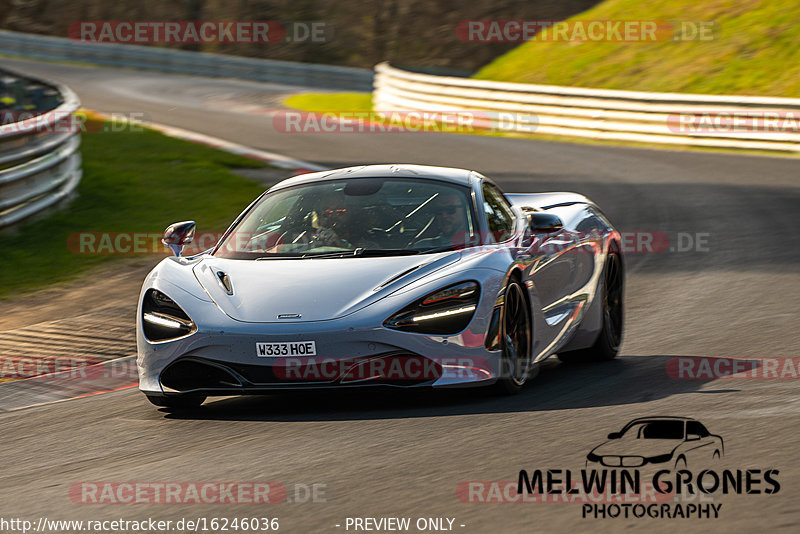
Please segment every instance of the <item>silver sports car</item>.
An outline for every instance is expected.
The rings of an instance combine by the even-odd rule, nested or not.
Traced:
[[[193,239],[194,222],[175,223],[166,229],[163,241],[176,255],[164,260],[147,276],[140,295],[137,319],[139,389],[156,405],[177,408],[200,405],[208,395],[255,394],[284,389],[372,386],[397,387],[434,387],[493,386],[500,393],[516,393],[537,370],[539,362],[555,353],[564,361],[604,360],[616,357],[623,332],[623,269],[620,236],[595,204],[576,193],[504,194],[491,180],[472,170],[412,165],[370,165],[301,175],[282,181],[264,193],[242,212],[213,248],[191,257],[181,257],[182,247]]]

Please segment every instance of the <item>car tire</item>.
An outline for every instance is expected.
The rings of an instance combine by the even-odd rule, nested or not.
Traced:
[[[613,252],[608,255],[603,273],[602,296],[602,304],[603,324],[597,339],[591,347],[579,350],[566,352],[558,354],[559,359],[566,363],[581,363],[613,360],[618,354],[622,340],[624,312],[624,271],[621,257],[619,253]]]
[[[149,395],[146,395],[147,398],[153,405],[170,409],[186,409],[197,408],[205,401],[207,397],[203,395],[179,396]]]
[[[531,369],[531,357],[532,333],[530,309],[523,286],[513,277],[505,288],[503,307],[501,315],[501,345],[502,351],[500,376],[494,386],[494,392],[503,395],[512,395],[518,393],[526,383]]]

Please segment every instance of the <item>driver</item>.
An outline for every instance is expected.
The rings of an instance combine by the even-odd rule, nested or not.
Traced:
[[[299,240],[313,247],[327,247],[350,248],[350,244],[342,237],[342,229],[347,223],[348,211],[342,202],[342,197],[334,188],[326,188],[325,192],[319,195],[312,204],[312,208],[307,219],[308,226],[305,235]]]
[[[346,229],[349,225],[350,213],[345,207],[334,207],[330,205],[317,211],[314,226],[316,230],[315,234],[311,237],[315,246],[325,246],[347,248],[352,248],[352,245],[345,239],[341,236],[346,234]]]
[[[302,251],[326,247],[345,249],[354,249],[358,248],[375,249],[380,247],[366,234],[374,224],[374,215],[369,211],[365,211],[359,203],[344,196],[340,191],[330,189],[314,198],[311,207],[300,210],[305,214],[302,218],[302,223],[293,223],[294,231],[287,231],[283,237],[283,242],[302,246]]]
[[[347,212],[340,204],[335,191],[330,190],[315,198],[301,197],[291,209],[290,214],[286,216],[282,226],[282,232],[271,252],[287,251],[300,252],[313,248],[324,247],[351,248],[350,244],[339,235]]]

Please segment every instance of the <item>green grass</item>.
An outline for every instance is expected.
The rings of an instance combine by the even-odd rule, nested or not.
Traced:
[[[232,173],[231,168],[262,167],[260,163],[207,147],[171,138],[151,130],[84,134],[81,147],[84,175],[77,191],[77,197],[59,211],[0,234],[0,298],[6,298],[21,292],[68,280],[96,265],[129,257],[125,255],[91,255],[73,253],[67,245],[70,235],[80,232],[127,232],[160,233],[172,222],[190,219],[196,221],[198,231],[223,231],[238,213],[263,190],[263,186]]]
[[[284,105],[297,109],[313,112],[347,112],[372,111],[372,95],[369,93],[304,93],[291,96],[284,100]]]
[[[606,0],[593,8],[575,16],[571,20],[631,20],[716,21],[715,38],[707,41],[609,42],[529,41],[498,58],[477,73],[475,78],[517,82],[636,90],[720,94],[744,94],[796,97],[800,95],[800,3],[768,0],[654,0],[643,2],[637,0]]]

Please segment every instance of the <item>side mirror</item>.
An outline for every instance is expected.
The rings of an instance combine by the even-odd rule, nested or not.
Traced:
[[[194,221],[185,221],[172,224],[165,229],[162,239],[162,243],[171,249],[175,256],[180,257],[184,246],[193,241],[196,224]]]
[[[621,433],[617,432],[613,432],[609,434],[608,434],[607,438],[611,440],[620,439],[621,437]]]
[[[534,233],[551,233],[559,230],[563,228],[563,222],[558,216],[548,213],[534,212],[528,214],[529,224],[530,230]]]

